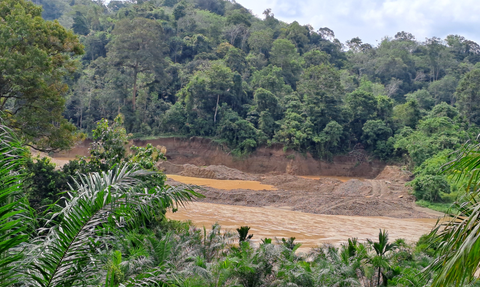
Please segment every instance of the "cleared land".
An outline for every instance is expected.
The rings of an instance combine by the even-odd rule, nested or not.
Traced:
[[[338,179],[334,177],[322,177],[318,179],[311,179],[287,174],[277,175],[258,175],[245,173],[238,170],[222,166],[197,167],[189,164],[177,165],[167,163],[162,165],[168,175],[174,169],[179,176],[172,175],[168,181],[170,185],[189,184],[200,185],[201,192],[207,197],[201,201],[210,203],[259,207],[267,206],[317,214],[360,216],[385,216],[399,218],[436,218],[442,214],[415,207],[414,199],[405,184],[410,178],[410,174],[395,166],[388,166],[374,179],[352,179],[345,181],[345,177]]]

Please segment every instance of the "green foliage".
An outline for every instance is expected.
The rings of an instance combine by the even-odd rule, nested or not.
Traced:
[[[395,136],[396,138],[395,148],[408,151],[408,154],[415,166],[419,166],[426,160],[442,150],[456,148],[467,139],[467,133],[463,130],[453,121],[449,118],[445,117],[427,117],[420,122],[416,131],[406,127],[399,133]]]
[[[51,162],[49,158],[43,158],[37,157],[36,159],[28,158],[25,163],[25,172],[26,174],[24,182],[24,189],[29,198],[30,206],[39,211],[59,200],[62,192],[68,190],[69,177],[72,175],[57,169],[55,164]]]
[[[255,150],[258,144],[257,142],[258,138],[258,130],[249,122],[240,118],[237,113],[229,109],[224,106],[221,111],[221,120],[218,126],[217,131],[219,138],[226,140],[226,142],[230,147],[234,148],[234,154],[240,155],[247,154]]]
[[[251,234],[249,235],[248,233],[250,229],[250,227],[246,226],[241,226],[241,227],[236,229],[238,233],[239,239],[239,241],[240,245],[241,243],[250,239],[253,237],[253,234]]]
[[[363,143],[366,148],[370,150],[380,158],[385,160],[392,154],[393,150],[393,146],[391,138],[392,134],[392,130],[386,125],[384,121],[380,120],[369,120],[362,126],[363,133],[361,138]]]
[[[479,160],[478,151],[478,144],[466,144],[456,151],[456,159],[450,162],[443,170],[451,175],[453,180],[457,182],[464,181],[468,183],[465,189],[466,194],[454,203],[455,208],[446,214],[445,222],[441,224],[438,223],[429,235],[432,242],[439,245],[436,254],[438,257],[428,267],[428,271],[435,271],[436,273],[432,285],[453,286],[462,286],[476,281],[475,275],[480,259],[477,252],[479,243],[477,236],[478,216],[479,212],[478,197],[478,185],[479,174],[477,168]]]
[[[79,42],[77,36],[63,27],[57,22],[46,21],[41,18],[41,8],[29,1],[19,0],[9,0],[0,2],[0,110],[7,125],[16,130],[26,143],[44,151],[50,150],[67,149],[72,147],[77,138],[75,134],[75,126],[63,117],[65,101],[64,96],[68,89],[68,85],[63,82],[63,77],[73,74],[77,67],[77,62],[71,57],[83,54],[83,47]]]
[[[364,125],[366,121],[374,118],[377,105],[377,102],[373,94],[359,90],[352,93],[348,94],[346,98],[346,104],[348,111],[350,115],[350,125],[353,133],[357,139],[361,139],[363,125]]]
[[[22,164],[27,153],[22,144],[12,131],[0,122],[0,279],[0,286],[11,286],[18,282],[18,262],[23,258],[23,252],[18,252],[18,247],[28,241],[29,237],[28,232],[33,219],[29,217],[29,207],[22,192],[24,174],[19,173]]]
[[[450,157],[452,150],[447,149],[438,153],[434,156],[424,161],[422,164],[415,168],[415,178],[412,182],[408,183],[413,189],[415,195],[418,200],[425,200],[431,202],[437,202],[442,201],[443,195],[450,193],[452,188],[445,175],[440,174],[440,168],[450,161]]]
[[[80,73],[73,79],[67,79],[72,88],[67,99],[66,117],[79,128],[88,131],[95,129],[95,123],[102,119],[113,120],[117,114],[123,113],[125,130],[135,137],[150,137],[172,135],[213,137],[226,143],[234,154],[243,155],[266,143],[279,143],[302,152],[309,152],[315,157],[330,159],[335,156],[363,146],[372,157],[394,161],[416,158],[415,151],[403,142],[404,126],[417,132],[419,122],[425,118],[446,116],[456,122],[460,141],[464,140],[463,131],[468,129],[472,134],[476,127],[468,117],[474,116],[473,106],[463,102],[461,95],[469,93],[467,88],[474,80],[476,57],[474,43],[460,36],[448,36],[445,42],[435,37],[419,43],[410,33],[400,32],[393,38],[384,38],[376,48],[357,38],[348,41],[346,53],[330,28],[325,27],[315,31],[294,21],[289,24],[278,21],[268,9],[264,20],[256,18],[238,3],[218,0],[172,1],[141,1],[137,3],[112,3],[105,7],[100,3],[77,1],[62,5],[53,0],[44,0],[49,15],[57,6],[60,19],[82,35],[81,40],[86,48]],[[461,116],[452,116],[454,103],[461,109]],[[410,170],[425,159],[409,163]],[[426,152],[425,158],[432,156],[438,149]],[[398,148],[392,153],[392,145]],[[234,132],[241,133],[237,139]]]
[[[460,110],[467,119],[469,123],[480,124],[480,107],[478,104],[480,95],[478,93],[480,82],[480,69],[475,69],[465,74],[462,78],[457,88],[455,95],[456,100]]]

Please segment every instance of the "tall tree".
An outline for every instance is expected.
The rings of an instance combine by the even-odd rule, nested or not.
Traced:
[[[135,18],[132,20],[124,19],[116,23],[115,27],[112,33],[114,37],[112,41],[108,44],[108,56],[114,65],[122,66],[131,70],[133,88],[132,95],[132,106],[134,111],[136,108],[137,84],[139,73],[150,71],[156,74],[156,79],[160,81],[160,77],[166,64],[164,58],[164,53],[165,47],[163,39],[163,30],[161,25],[157,22],[153,20],[142,18]]]
[[[65,101],[62,95],[69,89],[63,81],[63,77],[73,73],[76,69],[75,62],[71,56],[83,54],[83,47],[74,34],[61,26],[58,22],[44,21],[41,17],[41,8],[28,1],[22,0],[6,0],[0,2],[0,110],[6,118],[6,123],[17,131],[30,143],[39,149],[46,150],[64,149],[70,147],[73,143],[75,128],[62,117]]]
[[[461,80],[457,88],[455,95],[459,108],[463,115],[467,118],[470,123],[480,124],[480,69],[474,69],[466,74]]]

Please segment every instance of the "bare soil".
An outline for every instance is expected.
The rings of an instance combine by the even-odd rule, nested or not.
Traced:
[[[414,199],[405,183],[412,179],[412,175],[396,166],[387,166],[381,162],[364,158],[360,159],[353,156],[337,156],[330,162],[317,160],[308,154],[301,154],[291,151],[285,151],[279,146],[262,147],[249,156],[241,159],[231,156],[225,147],[209,140],[194,137],[189,139],[181,138],[166,138],[147,141],[135,141],[134,144],[141,146],[149,143],[166,147],[168,161],[160,163],[159,167],[166,173],[191,177],[216,180],[257,181],[262,184],[274,186],[276,190],[249,190],[247,184],[238,184],[241,188],[229,190],[211,187],[208,183],[202,183],[202,193],[206,195],[204,202],[243,206],[280,208],[318,214],[360,216],[387,216],[399,218],[437,218],[440,214],[414,206]],[[88,153],[89,142],[87,141],[68,152],[64,152],[53,157],[58,160]],[[170,179],[168,183],[174,185],[183,184]],[[313,178],[301,177],[308,176]]]
[[[411,178],[411,174],[395,166],[388,166],[374,179],[352,179],[345,182],[335,178],[309,179],[288,174],[274,175],[257,175],[244,173],[240,171],[222,166],[197,167],[190,165],[183,165],[183,169],[177,164],[175,168],[180,175],[212,179],[233,180],[253,180],[257,179],[260,183],[274,186],[277,190],[263,190],[239,189],[227,190],[214,188],[205,181],[199,189],[207,197],[201,201],[210,203],[259,207],[273,207],[318,214],[358,216],[386,216],[398,218],[435,218],[439,215],[416,208],[414,204],[415,199],[404,184]],[[183,184],[169,178],[168,183],[172,185]]]

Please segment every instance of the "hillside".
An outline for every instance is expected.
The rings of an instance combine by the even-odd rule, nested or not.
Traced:
[[[294,22],[289,24],[277,20],[271,10],[266,10],[260,20],[238,3],[220,0],[159,0],[130,2],[112,1],[105,5],[87,0],[42,0],[44,19],[58,19],[65,27],[73,29],[85,47],[85,54],[79,58],[79,68],[73,78],[68,79],[70,89],[66,94],[65,118],[89,135],[101,118],[112,120],[121,112],[126,129],[134,138],[173,136],[209,138],[227,146],[232,154],[242,156],[253,152],[261,146],[276,146],[310,155],[316,159],[332,160],[335,156],[356,155],[360,161],[368,159],[404,165],[420,178],[413,185],[417,198],[432,201],[448,201],[455,197],[459,186],[450,187],[444,176],[437,175],[438,168],[450,159],[449,153],[479,134],[480,95],[477,87],[480,83],[480,46],[460,35],[451,35],[443,39],[433,37],[419,42],[412,34],[402,31],[391,37],[386,37],[376,47],[363,43],[359,37],[343,43],[336,39],[333,29],[324,27],[317,30]],[[431,184],[432,188],[424,187],[427,179]]]

